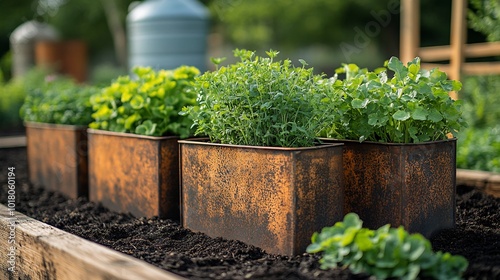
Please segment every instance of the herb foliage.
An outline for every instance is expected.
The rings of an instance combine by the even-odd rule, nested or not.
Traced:
[[[354,64],[344,64],[329,81],[332,87],[329,102],[334,121],[329,127],[321,132],[319,136],[343,139],[392,143],[416,143],[448,139],[449,132],[454,135],[466,124],[461,115],[461,101],[450,99],[448,92],[461,90],[461,82],[448,79],[445,73],[436,68],[429,71],[421,70],[420,65],[420,59],[417,57],[406,66],[397,57],[393,57],[385,64],[392,73],[383,68],[376,69],[373,73]],[[346,79],[338,80],[338,74],[346,74]]]
[[[199,106],[185,108],[183,113],[191,116],[197,129],[195,134],[209,136],[211,141],[226,144],[261,146],[294,147],[305,147],[314,146],[317,134],[324,123],[323,119],[330,113],[324,109],[321,114],[317,114],[321,105],[321,99],[326,97],[325,92],[326,86],[323,82],[322,76],[314,75],[312,68],[307,68],[307,62],[299,60],[303,67],[295,67],[290,60],[276,61],[277,51],[271,50],[267,52],[268,57],[258,57],[253,51],[235,49],[234,55],[242,60],[234,64],[222,67],[218,67],[216,71],[205,73],[197,78],[196,87],[199,94],[198,98]],[[216,66],[222,59],[212,59]]]
[[[192,88],[195,76],[199,75],[199,70],[194,67],[182,66],[172,70],[162,70],[156,71],[149,67],[135,67],[132,72],[137,76],[136,80],[130,76],[121,76],[113,81],[111,85],[103,89],[101,93],[90,97],[94,112],[92,116],[95,121],[88,125],[92,128],[120,132],[132,133],[151,136],[175,135],[184,138],[192,135],[192,120],[179,114],[183,107],[196,104],[196,94]]]
[[[377,279],[385,279],[395,277],[402,279],[416,279],[423,276],[443,280],[450,280],[459,279],[468,266],[468,262],[464,257],[441,252],[433,252],[429,241],[419,234],[410,234],[402,227],[392,228],[388,225],[383,226],[376,230],[367,229],[362,227],[362,222],[356,213],[350,213],[345,216],[343,221],[337,223],[331,227],[324,227],[321,233],[315,232],[312,237],[312,243],[307,247],[307,252],[312,253],[324,252],[320,261],[322,270],[341,266],[347,267],[354,273],[366,273],[372,275]]]
[[[58,124],[77,125],[87,126],[92,120],[91,116],[92,110],[89,100],[90,96],[98,92],[97,88],[90,86],[80,85],[75,83],[70,79],[53,76],[53,80],[49,79],[46,83],[38,87],[29,89],[26,97],[20,111],[20,116],[26,121]]]

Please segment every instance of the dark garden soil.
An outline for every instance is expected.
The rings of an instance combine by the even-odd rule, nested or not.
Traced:
[[[14,127],[2,128],[2,130],[0,132],[0,137],[19,136],[25,135],[25,130],[24,126],[20,126],[18,127]]]
[[[33,188],[28,184],[26,168],[26,148],[15,148],[11,149],[0,149],[0,183],[2,187],[0,203],[7,202],[7,167],[15,167],[16,181],[16,210],[53,226],[145,261],[164,269],[191,279],[365,279],[366,277],[352,275],[346,270],[320,271],[318,263],[319,256],[305,254],[293,257],[269,255],[258,248],[240,242],[214,238],[182,228],[177,221],[157,219],[135,218],[129,215],[117,214],[84,199],[68,200],[59,194]],[[468,259],[470,264],[465,274],[465,279],[500,279],[500,200],[464,186],[457,186],[457,228],[442,231],[430,239],[434,249],[462,255]]]

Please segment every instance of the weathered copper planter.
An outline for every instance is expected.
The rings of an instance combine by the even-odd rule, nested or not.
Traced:
[[[181,188],[182,222],[185,227],[195,231],[203,232],[213,237],[223,237],[229,239],[236,239],[262,248],[269,253],[292,255],[303,253],[309,244],[313,233],[342,219],[343,213],[342,145],[334,144],[305,148],[284,148],[229,145],[215,144],[200,140],[180,140],[181,170]]]
[[[89,129],[88,133],[89,141],[89,197],[91,201],[100,202],[110,209],[121,212],[130,213],[136,216],[150,217],[155,216],[179,220],[179,158],[178,137],[154,137]]]
[[[70,198],[84,197],[88,197],[88,175],[86,127],[79,126],[26,122],[27,149],[28,169],[29,179],[32,184],[38,187],[42,187],[49,190],[59,192]]]
[[[453,227],[455,223],[456,159],[456,139],[415,144],[398,144],[350,141],[346,140],[339,141],[328,139],[321,139],[326,143],[344,143],[344,153],[345,213],[356,212],[364,222],[364,226],[376,228],[389,223],[393,226],[402,225],[411,232],[419,232],[428,237],[438,230]]]

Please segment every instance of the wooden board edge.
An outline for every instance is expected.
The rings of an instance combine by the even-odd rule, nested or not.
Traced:
[[[81,238],[29,217],[18,212],[12,211],[4,205],[0,204],[0,248],[1,252],[0,267],[0,278],[5,279],[150,279],[179,280],[184,278],[156,267],[143,261]]]
[[[474,170],[462,169],[457,169],[456,174],[456,183],[459,185],[465,185],[474,187],[479,190],[495,197],[500,198],[500,174],[492,172]]]

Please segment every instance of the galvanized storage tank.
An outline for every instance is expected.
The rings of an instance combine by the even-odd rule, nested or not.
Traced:
[[[209,21],[209,13],[207,8],[195,0],[148,0],[134,7],[129,13],[127,17],[128,47],[128,64],[130,70],[135,66],[150,66],[156,69],[171,69],[183,65],[197,66],[203,73],[206,69],[207,37]]]
[[[35,64],[35,44],[39,41],[56,41],[59,37],[57,30],[51,26],[47,24],[33,20],[30,20],[22,24],[15,29],[10,36],[10,42],[13,59],[12,69],[13,77],[17,77],[21,76],[30,70]]]

